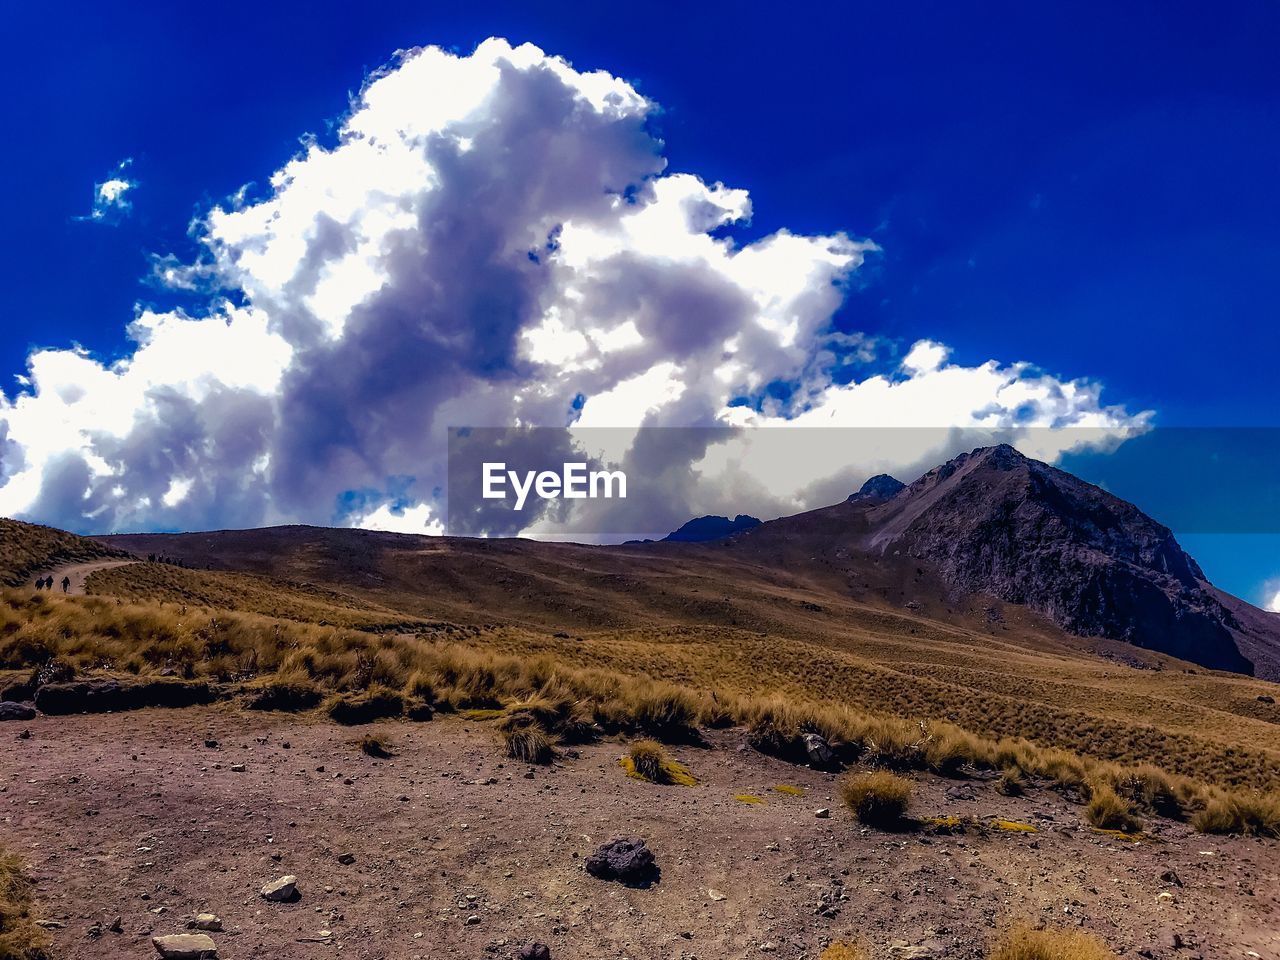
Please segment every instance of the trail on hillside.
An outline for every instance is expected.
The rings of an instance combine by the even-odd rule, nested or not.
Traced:
[[[135,560],[108,560],[83,563],[66,564],[37,572],[31,581],[52,577],[53,581],[53,592],[62,593],[62,582],[65,576],[70,581],[67,593],[74,595],[84,595],[87,578],[94,572],[118,567],[139,562]]]

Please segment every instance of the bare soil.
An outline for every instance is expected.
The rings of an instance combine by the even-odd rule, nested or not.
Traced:
[[[1197,835],[1184,825],[1153,821],[1149,841],[1136,843],[1090,830],[1077,806],[1049,791],[1007,799],[988,782],[918,777],[913,812],[920,817],[962,815],[988,825],[953,835],[867,831],[838,807],[835,776],[768,758],[746,748],[742,731],[710,732],[707,746],[672,750],[699,780],[697,787],[656,786],[624,776],[619,741],[587,745],[548,769],[504,761],[489,724],[457,717],[350,728],[288,715],[247,714],[222,706],[48,718],[0,726],[0,840],[26,858],[37,881],[40,913],[55,925],[57,956],[71,958],[148,957],[150,936],[180,932],[195,913],[216,913],[226,929],[213,935],[222,958],[508,958],[530,938],[548,943],[555,959],[813,957],[832,939],[860,940],[883,957],[979,958],[1002,923],[1026,921],[1085,927],[1126,957],[1280,958],[1280,843]],[[656,855],[662,877],[647,890],[596,880],[581,868],[595,846],[618,833],[644,837]],[[273,904],[258,896],[262,885],[287,873],[298,876],[299,901]],[[380,761],[360,753],[358,739],[371,731],[386,738],[396,755]],[[1035,833],[998,829],[992,816],[1035,825]],[[800,787],[802,797],[776,791],[779,784]]]

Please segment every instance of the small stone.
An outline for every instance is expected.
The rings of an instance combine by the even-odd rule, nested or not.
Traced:
[[[296,886],[298,877],[291,875],[286,875],[263,886],[260,892],[264,899],[275,902],[286,902],[295,899],[297,895]]]
[[[211,749],[216,749],[219,745],[219,741],[215,739],[210,738],[205,740],[204,743],[205,747]]]
[[[820,808],[814,811],[814,817],[821,819],[826,819],[830,817],[830,810],[827,808]]]
[[[230,768],[231,772],[242,773],[246,771],[246,765],[242,763],[238,763],[236,764],[232,764]]]
[[[481,922],[481,918],[477,915],[471,914],[466,919],[465,924],[469,926],[478,924]]]
[[[551,960],[551,951],[548,945],[540,942],[532,941],[523,945],[518,954],[518,960]]]
[[[213,940],[205,934],[182,934],[176,935],[153,937],[152,944],[164,960],[217,960],[217,947]]]
[[[353,865],[357,857],[350,853],[343,853],[336,858],[338,862],[343,865]]]
[[[727,898],[726,894],[716,889],[712,888],[708,890],[708,898],[715,902],[725,901]]]
[[[197,915],[191,922],[190,926],[193,929],[210,932],[220,932],[223,928],[222,920],[218,916],[208,913],[203,913]]]

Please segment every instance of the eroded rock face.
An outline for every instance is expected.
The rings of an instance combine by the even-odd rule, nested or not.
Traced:
[[[642,883],[651,880],[656,871],[656,863],[653,853],[647,847],[645,841],[637,837],[617,837],[601,845],[585,862],[587,872],[601,879],[613,879],[628,883]]]
[[[1178,544],[1171,531],[1126,502],[1063,471],[1028,458],[1005,444],[966,453],[929,472],[888,502],[872,508],[869,547],[880,553],[896,552],[930,561],[949,585],[969,593],[986,594],[1036,610],[1072,633],[1125,641],[1215,668],[1253,673],[1252,664],[1241,653],[1232,634],[1236,619],[1215,597],[1198,565]]]
[[[152,942],[159,955],[166,960],[217,960],[217,947],[213,940],[205,934],[181,934],[176,935],[152,937]]]

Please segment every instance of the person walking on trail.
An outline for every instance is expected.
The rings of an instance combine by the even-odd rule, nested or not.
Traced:
[[[64,576],[61,582],[62,587],[64,594],[68,593],[71,582],[69,576]],[[49,580],[52,581],[52,578]],[[51,585],[52,588],[52,582]]]

